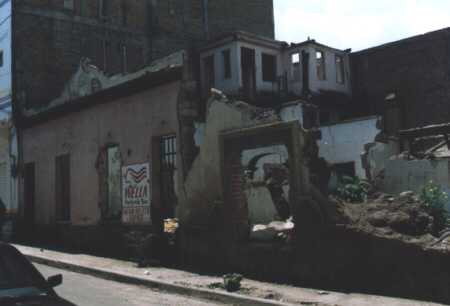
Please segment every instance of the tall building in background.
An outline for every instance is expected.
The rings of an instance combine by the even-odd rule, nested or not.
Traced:
[[[16,115],[19,125],[24,119],[22,109],[32,109],[44,112],[49,102],[60,95],[65,84],[78,68],[82,58],[89,58],[93,64],[108,75],[131,73],[138,70],[153,60],[182,49],[187,49],[206,40],[230,31],[241,30],[273,38],[274,34],[273,0],[249,0],[245,1],[231,0],[137,0],[133,1],[121,0],[52,0],[43,1],[20,0],[14,1],[13,13],[14,85]]]

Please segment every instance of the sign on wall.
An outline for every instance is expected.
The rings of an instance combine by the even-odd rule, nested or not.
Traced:
[[[151,201],[150,178],[150,167],[148,163],[131,165],[122,167],[123,188],[122,199],[122,204],[123,208],[122,213],[122,221],[125,223],[134,224],[151,223]]]

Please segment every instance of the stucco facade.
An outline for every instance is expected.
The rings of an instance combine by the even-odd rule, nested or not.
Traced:
[[[99,224],[101,217],[98,172],[96,168],[97,159],[103,147],[109,144],[117,144],[120,151],[122,165],[145,163],[150,163],[151,181],[154,198],[157,188],[157,175],[153,172],[157,171],[154,161],[160,158],[155,156],[155,137],[178,134],[177,104],[180,87],[180,81],[166,84],[102,104],[93,106],[78,112],[71,113],[26,129],[22,132],[23,150],[23,164],[34,163],[35,169],[35,223],[39,225],[49,225],[57,223],[55,215],[56,211],[55,194],[55,157],[64,154],[70,154],[70,193],[71,213],[70,224],[79,226]],[[22,208],[26,210],[27,204],[22,197]]]

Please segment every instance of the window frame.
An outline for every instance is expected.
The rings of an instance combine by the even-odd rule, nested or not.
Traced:
[[[326,56],[325,51],[324,51],[320,49],[316,49],[315,51],[316,67],[316,75],[318,80],[321,81],[325,81],[327,80],[326,61]],[[318,57],[319,53],[321,55],[320,58]]]
[[[346,83],[345,64],[344,58],[343,56],[339,54],[335,54],[336,74],[336,83],[343,85]]]
[[[290,54],[290,63],[291,67],[292,79],[297,82],[301,80],[302,67],[301,64],[302,60],[301,59],[301,53],[297,51]],[[298,61],[295,61],[293,57],[297,55],[298,57]]]

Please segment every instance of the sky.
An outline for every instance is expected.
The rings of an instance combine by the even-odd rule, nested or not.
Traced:
[[[341,49],[351,48],[355,51],[446,27],[450,27],[450,0],[274,0],[275,9],[276,39],[291,42],[300,42],[306,40],[308,37],[326,45]]]

